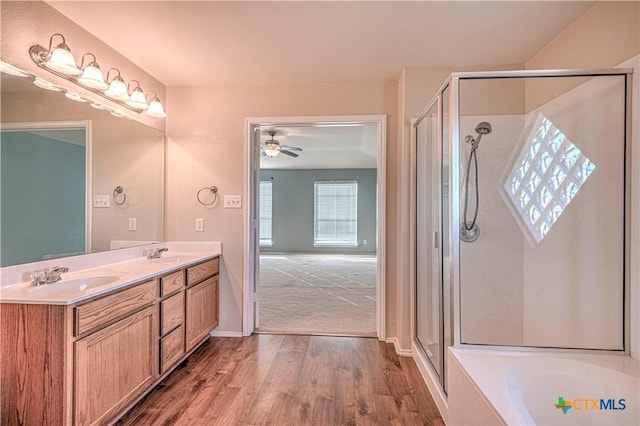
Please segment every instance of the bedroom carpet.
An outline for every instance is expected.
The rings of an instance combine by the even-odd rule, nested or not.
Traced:
[[[376,259],[374,255],[302,255],[298,254],[272,255],[260,254],[259,320],[258,332],[277,333],[376,336]]]

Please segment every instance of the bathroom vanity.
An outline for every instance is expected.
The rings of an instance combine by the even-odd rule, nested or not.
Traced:
[[[142,257],[111,263],[69,274],[57,283],[34,287],[24,283],[2,287],[1,323],[2,335],[1,355],[2,403],[2,424],[86,425],[107,423],[117,418],[149,391],[203,343],[218,323],[219,267],[220,249],[206,252],[171,254],[155,259]]]

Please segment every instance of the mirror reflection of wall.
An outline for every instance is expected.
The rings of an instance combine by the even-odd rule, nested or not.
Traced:
[[[38,126],[25,125],[23,130],[3,130],[0,137],[0,209],[2,244],[0,248],[0,266],[7,266],[85,253],[87,247],[86,232],[86,161],[86,128],[50,129],[37,129]]]
[[[88,137],[91,142],[90,162],[89,199],[83,199],[84,206],[89,205],[90,229],[86,244],[87,251],[98,252],[114,248],[163,241],[164,134],[158,130],[132,120],[116,117],[106,111],[93,108],[87,103],[80,103],[67,99],[62,92],[47,91],[35,86],[30,78],[23,78],[2,74],[0,84],[2,90],[1,97],[2,123],[87,121],[89,130]],[[4,259],[14,258],[16,263],[22,263],[10,253],[12,245],[5,241],[4,228],[0,243],[3,253],[2,265],[6,264]],[[113,198],[114,188],[122,186],[127,201],[118,206]],[[84,245],[70,250],[59,248],[58,253],[73,253],[85,251]],[[13,178],[2,171],[2,201],[4,205],[4,184]],[[59,214],[71,218],[70,204],[65,204]],[[45,218],[49,227],[53,226],[54,215],[49,208],[44,210],[50,212]],[[95,200],[107,197],[108,207],[95,206]],[[135,230],[130,230],[130,219],[135,219]],[[32,154],[22,160],[29,162],[32,158]],[[63,238],[56,242],[62,247]],[[0,218],[4,224],[5,216]],[[48,255],[53,253],[47,253],[37,255]]]

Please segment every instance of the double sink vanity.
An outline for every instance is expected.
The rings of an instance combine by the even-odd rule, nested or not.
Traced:
[[[203,343],[218,324],[219,272],[221,243],[163,243],[11,267],[2,269],[0,320],[1,337],[2,424],[18,424],[77,425],[109,423],[118,418],[165,377]],[[52,270],[53,265],[70,271],[60,273],[60,281],[34,286],[28,279],[34,270]]]

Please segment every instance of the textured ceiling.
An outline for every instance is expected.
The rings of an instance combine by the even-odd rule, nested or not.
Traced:
[[[426,66],[448,66],[461,67],[523,63],[538,51],[591,6],[594,2],[572,1],[502,1],[494,2],[380,1],[376,2],[318,1],[295,2],[241,1],[148,1],[144,2],[72,1],[50,1],[52,6],[123,54],[167,86],[199,85],[260,84],[365,80],[378,81],[394,78],[403,67]]]

